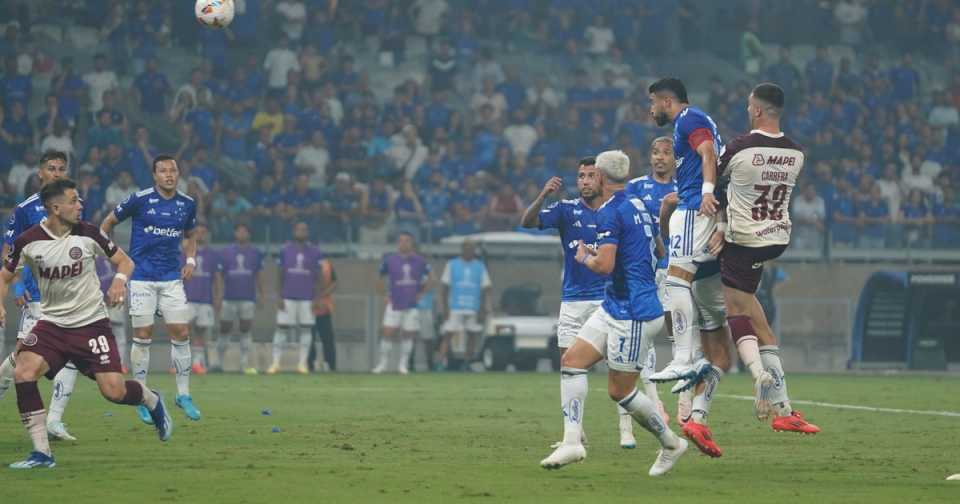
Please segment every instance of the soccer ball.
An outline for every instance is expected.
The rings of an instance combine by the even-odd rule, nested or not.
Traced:
[[[235,13],[234,0],[197,0],[195,4],[195,14],[198,22],[205,26],[215,28],[222,28],[226,27],[232,22]]]

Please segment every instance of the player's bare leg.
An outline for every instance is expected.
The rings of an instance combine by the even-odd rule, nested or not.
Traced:
[[[651,381],[657,383],[675,381],[684,378],[689,378],[692,372],[694,339],[692,328],[695,320],[695,307],[691,287],[697,266],[692,265],[688,266],[693,272],[672,263],[668,268],[668,273],[665,282],[665,286],[667,293],[667,305],[663,308],[671,313],[672,332],[674,339],[674,353],[672,361],[662,370],[650,376]]]
[[[188,324],[167,324],[166,327],[171,339],[171,357],[176,374],[177,395],[175,401],[176,405],[183,410],[188,419],[196,421],[200,420],[201,414],[194,404],[190,392],[189,384],[192,365],[191,351]]]
[[[444,332],[441,336],[441,340],[437,348],[436,354],[434,359],[435,363],[435,370],[443,370],[447,368],[448,364],[448,354],[451,343],[454,336],[454,332]]]

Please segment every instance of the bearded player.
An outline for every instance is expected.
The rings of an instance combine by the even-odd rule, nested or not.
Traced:
[[[773,412],[772,428],[777,431],[790,431],[812,434],[819,432],[820,428],[807,422],[800,413],[791,408],[777,342],[772,330],[755,295],[761,279],[764,262],[775,259],[785,251],[789,242],[792,225],[789,214],[790,197],[805,159],[803,149],[783,133],[780,125],[785,99],[783,90],[775,84],[765,83],[755,87],[748,98],[748,110],[752,131],[735,139],[720,160],[720,170],[730,178],[727,193],[726,219],[728,223],[722,241],[718,240],[723,288],[729,327],[740,357],[754,378],[756,395],[755,410],[757,417],[765,422]]]
[[[103,396],[113,403],[142,406],[149,411],[161,441],[169,440],[173,426],[160,395],[134,380],[124,381],[119,354],[111,328],[95,266],[96,256],[107,256],[117,269],[107,296],[111,305],[122,303],[126,293],[126,283],[134,268],[134,262],[93,225],[81,220],[82,205],[74,182],[62,179],[45,185],[40,194],[40,202],[47,210],[47,220],[26,230],[18,236],[0,274],[0,326],[5,320],[4,302],[10,284],[26,264],[32,268],[41,293],[41,318],[23,340],[16,356],[15,378],[18,408],[33,445],[33,450],[25,460],[10,465],[12,469],[53,468],[56,464],[49,445],[44,407],[37,384],[39,376],[54,377],[70,360],[87,376],[96,381]]]

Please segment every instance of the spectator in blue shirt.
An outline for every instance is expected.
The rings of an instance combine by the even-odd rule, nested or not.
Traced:
[[[30,99],[32,95],[32,79],[26,75],[19,75],[17,67],[17,60],[14,56],[6,59],[4,76],[2,80],[2,89],[5,106],[11,110],[13,102],[19,102],[24,106],[25,110],[28,108]]]
[[[879,185],[873,183],[868,197],[862,199],[859,209],[861,224],[859,246],[863,248],[881,249],[885,247],[888,228],[891,222],[890,209]]]
[[[853,246],[857,238],[857,226],[859,219],[857,211],[855,198],[850,184],[844,179],[837,179],[837,190],[834,195],[831,207],[833,224],[832,229],[833,242],[835,246]]]
[[[912,99],[917,95],[919,84],[919,73],[913,68],[912,57],[908,52],[902,58],[900,64],[890,70],[889,74],[889,78],[892,85],[892,96],[895,101],[902,102]]]
[[[80,114],[83,96],[87,93],[86,84],[80,76],[75,73],[72,58],[67,57],[62,59],[60,73],[53,78],[51,84],[52,91],[56,93],[59,99],[59,112],[63,117],[77,118]]]
[[[808,83],[808,90],[810,93],[819,92],[825,95],[829,95],[832,89],[834,73],[833,63],[828,60],[828,52],[826,46],[821,45],[817,47],[815,57],[806,65],[806,76]]]
[[[130,172],[134,181],[138,188],[147,188],[153,186],[152,163],[153,158],[157,155],[157,151],[151,144],[149,130],[143,125],[139,125],[134,128],[134,140],[132,145],[128,145],[125,155],[125,159],[127,165],[124,169]],[[106,176],[102,172],[100,176]]]
[[[171,88],[166,77],[157,70],[158,63],[156,58],[152,58],[147,61],[146,70],[136,78],[134,82],[134,87],[141,111],[147,114],[158,115],[163,115],[166,111],[166,97],[170,92]]]
[[[902,245],[910,247],[919,246],[921,247],[929,245],[929,227],[933,219],[924,194],[919,189],[912,189],[908,194],[907,198],[901,205],[901,221],[903,224],[906,242]]]
[[[244,161],[248,160],[247,137],[251,131],[253,115],[245,111],[242,101],[230,101],[227,105],[228,110],[222,117],[222,123],[220,146],[221,155],[236,161]]]
[[[275,180],[270,174],[259,177],[259,185],[251,200],[253,207],[251,211],[254,239],[258,241],[264,240],[268,229],[273,230],[270,232],[282,234],[284,227],[282,219],[277,211],[283,200],[283,195],[275,186]],[[271,238],[275,240],[284,239],[275,233]]]
[[[96,124],[88,129],[87,134],[87,142],[88,148],[106,148],[107,145],[114,144],[123,144],[123,139],[120,130],[113,125],[112,118],[112,114],[108,111],[102,110],[98,115]]]
[[[951,186],[945,186],[941,188],[942,192],[942,201],[935,204],[933,211],[934,224],[933,227],[933,244],[935,248],[951,249],[955,249],[960,246],[960,201],[957,200],[956,192]]]
[[[32,145],[34,138],[34,132],[29,120],[25,113],[24,105],[18,101],[11,102],[10,113],[1,119],[2,125],[2,133],[5,141],[9,144],[10,152],[14,160],[22,160],[27,149]]]

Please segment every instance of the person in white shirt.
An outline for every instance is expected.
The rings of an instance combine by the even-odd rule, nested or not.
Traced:
[[[429,154],[427,147],[423,145],[415,126],[409,124],[403,127],[401,131],[390,138],[391,146],[386,153],[387,157],[392,161],[398,173],[402,174],[406,179],[411,179],[419,168],[427,158]]]
[[[302,37],[307,16],[306,7],[302,1],[294,1],[284,0],[277,3],[275,9],[283,18],[283,22],[281,26],[282,31],[291,39],[299,41]]]
[[[512,121],[510,125],[504,129],[503,135],[509,145],[514,155],[519,155],[526,158],[532,148],[538,139],[538,134],[536,129],[527,122],[526,112],[522,109],[518,109],[512,112]]]
[[[446,0],[415,0],[410,9],[414,16],[414,27],[417,33],[430,39],[439,34],[443,18],[449,7]]]
[[[173,102],[178,103],[182,95],[190,96],[189,105],[182,113],[185,114],[197,106],[201,104],[209,106],[213,106],[213,97],[212,92],[208,87],[203,84],[203,71],[199,68],[195,68],[191,73],[190,82],[184,84],[177,89]]]
[[[57,151],[66,153],[68,157],[68,165],[72,165],[75,155],[74,147],[69,130],[64,120],[57,118],[54,123],[54,132],[43,139],[40,148],[40,152]]]
[[[290,39],[286,37],[281,38],[279,47],[273,49],[268,52],[264,61],[263,67],[268,73],[268,86],[273,90],[280,91],[285,90],[288,80],[288,75],[291,70],[300,71],[300,66],[297,54],[290,49]]]
[[[928,117],[928,121],[931,126],[947,128],[960,124],[960,114],[955,106],[951,103],[950,98],[945,91],[937,91],[934,96],[935,105],[931,110]]]
[[[16,201],[23,201],[26,186],[31,177],[39,171],[37,164],[37,155],[31,150],[27,150],[23,161],[15,163],[9,172],[7,182],[16,195]]]
[[[604,16],[595,16],[593,24],[585,29],[584,37],[588,43],[587,51],[595,55],[602,55],[607,53],[613,45],[615,40],[615,36],[613,30],[607,25]]]
[[[791,245],[807,250],[817,250],[822,247],[822,243],[826,210],[824,199],[817,195],[815,185],[811,183],[802,188],[801,197],[796,199],[791,213],[792,219],[795,224],[792,236]]]
[[[500,93],[495,91],[495,85],[494,80],[489,78],[483,81],[482,90],[476,93],[472,96],[470,106],[475,113],[479,111],[483,105],[489,104],[493,109],[493,120],[498,120],[503,117],[503,114],[507,107],[507,103],[505,97]]]
[[[294,159],[294,165],[299,169],[301,173],[308,175],[309,183],[309,187],[314,190],[326,187],[327,169],[330,162],[330,155],[326,145],[326,139],[322,131],[318,130],[312,134],[311,142],[301,147]]]
[[[881,179],[877,180],[876,183],[880,188],[883,197],[887,202],[891,217],[896,222],[899,217],[900,206],[903,196],[903,192],[901,188],[901,181],[895,164],[891,163],[885,166]]]
[[[559,107],[561,100],[561,94],[556,91],[550,84],[545,75],[541,74],[537,76],[533,86],[529,87],[526,94],[528,103],[539,109],[553,110]]]
[[[122,171],[117,174],[116,180],[107,187],[104,197],[104,204],[105,208],[112,209],[133,193],[139,189],[134,186],[131,174],[127,171]]]
[[[932,176],[921,171],[921,167],[924,161],[923,156],[917,152],[912,158],[906,169],[902,172],[902,187],[905,193],[915,189],[928,194],[933,194],[935,190]]]
[[[87,85],[89,90],[90,106],[90,110],[99,110],[103,107],[102,96],[105,91],[116,88],[120,85],[116,74],[111,70],[107,69],[107,63],[106,56],[102,54],[96,54],[94,62],[94,66],[95,70],[84,75],[83,80]]]
[[[489,79],[493,81],[494,86],[506,81],[506,77],[502,67],[498,62],[494,60],[492,51],[488,48],[483,48],[480,52],[480,56],[473,69],[473,89],[481,89],[485,81]]]

